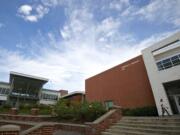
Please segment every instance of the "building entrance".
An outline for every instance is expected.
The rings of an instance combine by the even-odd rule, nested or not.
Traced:
[[[171,106],[172,112],[173,110],[173,114],[179,114],[180,116],[180,80],[176,80],[178,81],[169,82],[164,84],[164,85],[166,92],[167,95]]]
[[[175,103],[177,107],[178,112],[180,115],[180,95],[175,95],[174,97]]]

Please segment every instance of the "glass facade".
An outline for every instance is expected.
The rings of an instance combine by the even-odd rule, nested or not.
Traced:
[[[53,94],[42,93],[41,95],[41,99],[48,100],[58,100],[58,96]]]
[[[3,95],[8,95],[10,90],[6,88],[1,88],[0,86],[0,94]]]
[[[177,54],[177,55],[167,58],[157,62],[157,64],[156,62],[159,71],[162,70],[170,68],[174,66],[180,65],[180,54]]]

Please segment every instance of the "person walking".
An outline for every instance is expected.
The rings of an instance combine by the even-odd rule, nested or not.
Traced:
[[[163,101],[163,99],[160,99],[161,107],[162,112],[162,116],[165,116],[165,112],[169,117],[170,115],[167,109],[168,109],[168,108],[164,106]]]

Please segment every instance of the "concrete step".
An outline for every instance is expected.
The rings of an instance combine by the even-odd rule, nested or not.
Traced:
[[[107,129],[108,132],[115,133],[121,133],[122,131],[124,132],[128,131],[137,132],[152,133],[154,134],[154,133],[158,134],[162,134],[175,135],[180,135],[180,129],[178,130],[163,129],[159,129],[151,128],[153,129],[147,128],[137,128],[133,127],[119,126],[118,128],[116,127],[112,127],[109,129]]]
[[[114,125],[112,126],[104,132],[102,132],[102,135],[180,135],[180,116],[175,116],[177,117],[124,117],[118,122]]]
[[[138,127],[142,128],[157,129],[168,129],[173,130],[180,129],[180,124],[160,124],[162,123],[156,124],[153,123],[149,124],[145,123],[145,124],[129,123],[118,123],[115,125],[111,127],[116,127],[117,128],[122,126],[131,127]]]
[[[168,122],[157,121],[159,120],[153,121],[142,121],[138,120],[140,121],[121,121],[117,122],[117,126],[119,123],[120,125],[123,124],[136,124],[137,125],[142,124],[140,125],[144,124],[155,125],[168,125],[175,126],[178,125],[176,126],[180,125],[180,122],[175,122],[177,121],[171,122],[168,121]]]
[[[132,121],[130,122],[135,121],[137,122],[138,121],[155,122],[158,120],[160,122],[180,122],[180,116],[175,116],[177,117],[172,116],[168,116],[166,117],[124,117],[120,120],[122,121],[126,121],[124,122]]]
[[[157,133],[159,134],[153,133],[139,132],[138,131],[134,132],[135,131],[131,132],[133,131],[122,131],[118,133],[114,133],[106,131],[104,132],[102,132],[101,135],[169,135],[167,134],[161,134]]]

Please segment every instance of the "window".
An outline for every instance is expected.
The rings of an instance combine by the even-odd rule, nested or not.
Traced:
[[[180,60],[178,56],[175,56],[171,58],[173,65],[179,65],[180,64]]]
[[[5,95],[7,95],[9,93],[9,89],[5,88],[0,88],[0,94]]]
[[[170,59],[166,59],[162,61],[163,65],[165,69],[172,67],[172,64]]]
[[[50,100],[57,100],[58,98],[58,96],[56,95],[43,93],[41,95],[41,99]]]
[[[159,71],[162,70],[173,67],[174,66],[180,65],[180,54],[179,54],[177,55],[176,55],[172,57],[159,61],[156,63]]]
[[[164,68],[162,62],[158,62],[157,65],[159,70],[163,70]]]

